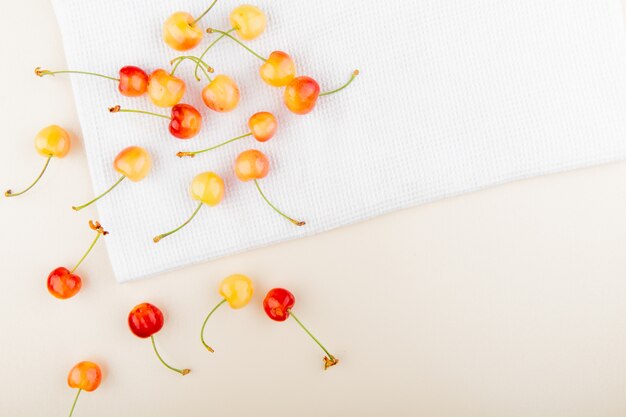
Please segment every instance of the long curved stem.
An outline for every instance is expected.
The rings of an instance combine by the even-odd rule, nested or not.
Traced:
[[[40,77],[48,75],[63,74],[77,74],[90,75],[99,77],[119,82],[121,80],[118,78],[109,76],[97,73],[82,71],[69,70],[51,71],[43,69],[37,67],[35,70],[35,74]]]
[[[226,37],[226,34],[222,34],[208,46],[198,58],[200,59],[198,60],[203,60],[204,57],[212,47],[225,37]],[[194,71],[194,76],[197,80],[199,79],[198,74],[198,69],[200,65],[200,62],[197,62]],[[226,32],[227,33],[231,33],[237,29],[233,28]]]
[[[209,313],[205,319],[201,328],[200,338],[202,343],[207,350],[213,354],[214,350],[205,342],[204,337],[204,331],[207,323],[209,319],[216,310],[228,300],[224,299],[216,305]]]
[[[192,22],[192,25],[195,24],[203,18],[206,14],[210,12],[210,11],[214,6],[217,2],[217,0],[214,0],[210,6],[197,18]]]
[[[165,115],[148,111],[133,109],[124,109],[120,107],[122,106],[117,105],[116,106],[110,107],[109,110],[110,113],[136,113],[149,115],[167,119],[169,120],[170,116]]]
[[[274,205],[273,205],[263,192],[260,187],[257,180],[255,178],[254,183],[258,191],[266,203],[275,211],[293,224],[297,226],[304,226],[306,223],[303,221],[299,221],[292,218],[287,215],[280,210]]]
[[[214,69],[205,62],[199,58],[191,55],[181,56],[174,58],[170,63],[174,65],[170,74],[173,76],[181,63],[187,59],[196,62],[197,66],[199,65],[206,77],[211,82],[212,80],[209,74],[214,72]],[[196,76],[196,80],[200,82],[200,78]]]
[[[179,158],[188,157],[194,157],[198,154],[204,153],[221,147],[241,139],[248,137],[252,135],[251,131],[250,133],[245,134],[231,139],[215,146],[205,149],[197,151],[189,152],[178,152],[177,155]]]
[[[72,417],[76,404],[80,394],[82,391],[82,389],[78,389],[69,414],[69,417]]]
[[[152,346],[160,362],[169,369],[178,373],[179,373],[184,376],[190,373],[190,369],[178,369],[171,366],[165,362],[161,356],[158,351],[155,343],[154,336],[150,336],[152,344]]]
[[[334,94],[348,87],[354,80],[359,74],[359,70],[355,70],[352,74],[350,78],[345,84],[340,87],[330,91],[324,92],[319,94],[319,96],[326,96]]]
[[[327,355],[324,359],[325,365],[325,369],[332,366],[336,365],[338,363],[338,359],[331,354],[329,352],[315,336],[308,330],[291,310],[289,310],[289,313],[300,326],[316,343],[325,353]]]
[[[203,204],[204,203],[200,202],[195,210],[188,220],[173,230],[169,232],[159,235],[153,238],[154,243],[157,243],[164,238],[170,235],[175,233],[183,228],[193,220],[193,219],[197,214],[201,208]]]
[[[108,189],[104,192],[95,198],[88,202],[80,206],[73,206],[72,209],[76,211],[78,211],[92,204],[100,199],[106,195],[110,192],[126,178],[126,176],[122,176],[121,178]]]
[[[10,189],[5,192],[5,197],[13,197],[18,196],[25,193],[35,186],[40,179],[41,179],[47,168],[53,156],[52,155],[48,156],[48,157],[44,166],[40,173],[34,181],[27,188],[22,191],[17,193],[13,193]]]
[[[264,62],[268,60],[259,54],[247,46],[229,33],[232,31],[227,31],[227,32],[216,29],[211,28],[206,30],[209,33],[219,33],[231,39],[237,43],[253,55],[259,59]]]
[[[102,233],[97,233],[97,235],[87,250],[78,262],[70,272],[70,273],[74,273],[86,258],[92,250],[102,235]]]

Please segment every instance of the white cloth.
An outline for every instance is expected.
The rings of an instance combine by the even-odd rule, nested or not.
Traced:
[[[139,115],[107,113],[110,105],[169,112],[152,106],[147,97],[131,99],[117,93],[115,82],[79,75],[71,76],[95,193],[103,191],[119,177],[112,168],[113,157],[125,146],[141,145],[154,155],[154,171],[141,183],[125,182],[98,203],[99,219],[112,233],[105,239],[117,280],[127,281],[269,244],[314,234],[395,210],[513,180],[626,158],[626,42],[619,0],[402,0],[384,2],[356,0],[256,1],[269,17],[266,33],[248,45],[266,55],[278,48],[294,57],[299,73],[316,77],[324,91],[342,84],[356,67],[362,72],[352,86],[336,96],[320,98],[316,111],[306,116],[294,116],[284,109],[281,90],[265,85],[258,75],[259,61],[231,41],[223,40],[206,58],[218,73],[228,74],[238,82],[243,97],[239,107],[230,114],[216,114],[205,108],[200,99],[201,84],[192,79],[190,62],[180,72],[189,88],[183,101],[197,106],[206,118],[200,136],[184,142],[169,136],[166,120]],[[210,1],[186,0],[159,2],[148,0],[53,0],[65,43],[68,68],[115,74],[121,66],[133,64],[149,70],[170,67],[169,61],[178,54],[161,41],[162,22],[176,9],[199,15]],[[274,213],[261,199],[252,183],[240,183],[233,174],[233,161],[239,152],[253,147],[263,151],[271,158],[271,174],[260,182],[267,195],[286,212],[308,224],[298,229]],[[219,207],[204,207],[189,227],[155,245],[151,238],[182,223],[197,206],[187,192],[192,177],[209,169],[224,177],[228,193]],[[262,109],[276,113],[281,125],[275,139],[261,144],[249,138],[192,160],[175,158],[176,151],[200,149],[247,132],[247,117]],[[228,29],[228,13],[237,3],[221,0],[200,26]],[[77,195],[77,204],[93,195]],[[207,39],[194,52],[198,55],[208,43]]]

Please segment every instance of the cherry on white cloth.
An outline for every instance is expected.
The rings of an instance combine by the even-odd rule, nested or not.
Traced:
[[[180,72],[189,86],[183,101],[201,109],[206,121],[200,136],[186,142],[169,136],[166,120],[133,114],[108,114],[109,105],[168,112],[154,107],[146,97],[132,99],[121,96],[112,81],[78,75],[71,76],[94,188],[93,195],[77,195],[77,204],[108,188],[118,177],[111,165],[116,154],[127,145],[141,145],[154,155],[154,171],[141,183],[126,181],[98,203],[98,217],[111,233],[105,240],[117,280],[127,281],[265,245],[314,234],[396,210],[514,180],[626,158],[626,38],[620,0],[398,0],[386,2],[355,0],[255,1],[268,15],[267,31],[248,45],[266,56],[276,48],[292,54],[300,74],[315,76],[324,91],[344,83],[355,68],[362,72],[356,81],[339,95],[320,98],[317,108],[305,117],[288,113],[281,102],[281,90],[264,85],[258,74],[260,61],[232,42],[223,39],[205,58],[217,73],[228,74],[239,83],[243,102],[230,114],[216,114],[205,108],[199,96],[203,83],[193,80],[190,63],[184,63]],[[170,68],[169,60],[181,54],[169,49],[161,39],[162,22],[175,10],[186,10],[197,16],[210,1],[94,0],[53,0],[64,40],[68,68],[115,75],[123,65],[136,65],[146,69]],[[256,147],[271,157],[271,174],[260,182],[267,195],[287,213],[308,223],[298,229],[273,212],[261,199],[252,183],[239,183],[233,173],[233,162],[239,151]],[[182,223],[197,207],[187,191],[192,177],[209,169],[224,177],[228,193],[219,207],[204,207],[188,227],[155,245],[151,238]],[[273,111],[281,123],[276,137],[264,144],[249,138],[192,159],[178,160],[176,152],[207,147],[247,132],[247,118],[256,111]],[[233,2],[221,0],[200,25],[226,29]],[[215,34],[191,52],[199,54]]]

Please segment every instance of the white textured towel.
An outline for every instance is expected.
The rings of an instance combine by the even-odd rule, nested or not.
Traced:
[[[188,90],[183,100],[200,108],[206,122],[200,135],[189,141],[176,140],[167,132],[167,120],[132,114],[109,114],[107,108],[112,105],[166,112],[151,105],[147,97],[135,99],[119,96],[114,82],[80,75],[71,76],[95,192],[99,193],[118,179],[111,162],[122,148],[135,144],[147,148],[155,158],[153,171],[142,183],[125,182],[98,204],[99,217],[111,232],[106,241],[117,280],[126,281],[268,244],[313,234],[394,210],[517,179],[626,158],[626,44],[620,0],[399,0],[384,2],[356,0],[277,1],[260,0],[255,3],[268,14],[267,32],[249,45],[264,54],[277,49],[292,54],[300,73],[316,77],[323,90],[342,84],[356,67],[362,75],[342,94],[321,98],[314,112],[306,116],[291,115],[281,104],[282,91],[265,85],[258,75],[259,61],[232,42],[224,39],[206,58],[218,73],[230,74],[239,84],[243,96],[240,106],[230,114],[213,114],[200,101],[201,84],[192,79],[190,63],[179,73],[187,80]],[[149,0],[54,0],[64,39],[68,68],[115,74],[121,66],[132,64],[151,70],[168,65],[177,54],[161,41],[162,22],[175,10],[186,10],[197,16],[210,0],[153,1]],[[295,227],[274,213],[260,198],[252,183],[240,183],[233,174],[233,162],[238,153],[249,148],[259,148],[271,158],[271,174],[260,182],[266,193],[285,211],[308,222],[304,228]],[[182,223],[196,207],[187,190],[195,173],[214,170],[225,178],[228,194],[219,207],[204,207],[189,227],[155,245],[151,238]],[[262,145],[249,138],[192,160],[175,158],[176,151],[203,148],[246,132],[247,117],[260,110],[275,112],[281,125],[275,138]],[[228,28],[228,13],[238,3],[222,0],[201,23],[202,27]],[[194,52],[200,54],[207,39]]]

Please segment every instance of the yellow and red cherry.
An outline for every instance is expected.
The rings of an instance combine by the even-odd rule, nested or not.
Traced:
[[[149,303],[141,303],[133,308],[129,314],[128,319],[128,324],[131,331],[134,335],[142,339],[149,338],[151,339],[153,349],[160,362],[167,368],[184,376],[191,372],[189,369],[181,369],[175,368],[166,363],[158,352],[153,335],[161,330],[164,324],[164,317],[162,311],[155,306]]]
[[[152,102],[159,107],[171,107],[179,103],[184,95],[186,88],[185,81],[162,69],[156,69],[149,77],[147,89],[148,94]]]
[[[47,279],[47,287],[50,294],[59,299],[67,299],[72,297],[78,293],[82,286],[82,278],[74,273],[86,258],[94,247],[101,236],[105,236],[109,233],[103,229],[99,222],[94,222],[90,220],[89,225],[91,229],[98,233],[87,250],[72,270],[70,270],[64,267],[59,267],[53,270],[49,275]]]
[[[277,120],[273,114],[268,112],[258,112],[249,118],[248,124],[250,131],[249,133],[236,137],[209,148],[197,151],[189,152],[178,152],[177,156],[181,158],[184,157],[194,157],[198,154],[204,153],[218,148],[247,137],[252,136],[259,142],[265,142],[271,139],[274,135],[278,126]]]
[[[35,136],[34,145],[37,152],[41,155],[47,158],[43,168],[35,180],[26,188],[19,192],[14,192],[10,189],[5,192],[5,197],[14,197],[25,193],[35,186],[42,177],[53,157],[60,158],[64,158],[69,152],[71,145],[70,135],[62,128],[56,125],[52,125],[44,128]]]
[[[163,38],[166,44],[172,48],[179,51],[183,51],[191,49],[198,45],[201,41],[203,37],[203,32],[197,24],[213,7],[218,0],[214,0],[211,4],[198,18],[194,18],[190,13],[178,11],[172,14],[165,22],[163,28]]]
[[[192,180],[189,191],[193,200],[199,201],[197,207],[190,217],[186,221],[176,228],[166,233],[161,234],[153,238],[154,243],[158,243],[164,238],[177,232],[183,228],[191,222],[204,204],[211,207],[218,205],[223,200],[225,192],[225,187],[223,179],[217,174],[213,172],[205,172],[198,175]]]
[[[322,93],[320,93],[320,86],[313,78],[306,76],[300,76],[293,79],[286,87],[284,91],[284,102],[289,110],[296,114],[303,115],[311,112],[314,108],[319,97],[331,95],[336,93],[349,86],[359,73],[356,69],[352,74],[348,82],[337,89]]]
[[[169,127],[169,132],[175,137],[181,139],[190,139],[198,134],[202,125],[202,116],[196,108],[190,105],[180,103],[173,106],[171,110],[171,116],[161,114],[147,111],[132,109],[123,109],[118,105],[109,108],[109,112],[114,113],[136,113],[149,115],[170,120]]]
[[[206,85],[202,91],[202,99],[205,105],[210,109],[217,112],[229,112],[235,109],[239,103],[240,99],[240,92],[236,82],[226,75],[221,74],[216,76]]]
[[[294,61],[287,53],[280,51],[273,51],[260,68],[260,76],[269,85],[277,87],[283,87],[289,84],[296,77],[296,69]]]
[[[296,220],[285,214],[274,205],[265,195],[258,184],[258,180],[264,178],[268,175],[270,167],[270,162],[266,155],[257,150],[248,150],[243,152],[236,158],[235,165],[235,173],[238,179],[243,182],[253,181],[257,190],[263,199],[273,210],[293,224],[297,226],[304,226],[306,222]]]
[[[323,350],[326,355],[323,359],[325,370],[338,364],[339,360],[328,351],[319,341],[302,323],[293,313],[292,309],[295,304],[295,296],[288,290],[281,288],[274,288],[269,291],[263,301],[263,307],[265,312],[269,318],[275,321],[282,322],[287,320],[291,316],[298,324],[312,339]]]
[[[109,193],[126,178],[133,182],[139,182],[147,176],[152,167],[152,159],[147,150],[138,146],[131,146],[121,151],[116,157],[113,164],[114,168],[121,176],[109,189],[90,201],[80,206],[71,207],[76,211],[80,210],[94,203]]]
[[[254,290],[252,280],[247,276],[240,274],[235,274],[227,277],[220,283],[219,292],[223,298],[208,314],[205,319],[201,328],[201,342],[206,349],[210,352],[215,352],[204,340],[204,331],[207,323],[210,318],[217,309],[226,302],[234,309],[240,309],[246,306],[251,300]]]
[[[260,36],[266,30],[266,18],[262,10],[252,5],[242,5],[235,8],[230,14],[229,18],[231,26],[242,40],[252,40]]]
[[[119,78],[114,77],[92,72],[68,70],[54,71],[45,70],[38,67],[35,70],[35,74],[40,77],[48,75],[63,74],[78,74],[95,76],[106,79],[118,82],[118,91],[123,95],[129,97],[135,97],[142,96],[147,90],[148,80],[149,78],[145,71],[138,67],[134,66],[124,66],[119,71]]]
[[[76,395],[70,411],[69,417],[72,417],[79,396],[82,391],[91,392],[95,390],[100,386],[102,379],[102,372],[97,363],[87,361],[83,361],[75,365],[69,372],[67,380],[69,387],[77,389],[77,393]]]

